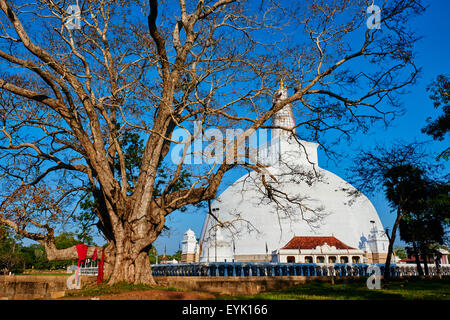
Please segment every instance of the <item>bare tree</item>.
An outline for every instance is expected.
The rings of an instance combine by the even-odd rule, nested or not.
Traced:
[[[274,113],[291,103],[300,120],[296,123],[318,141],[326,130],[337,130],[346,136],[359,129],[367,130],[375,119],[387,121],[398,112],[396,94],[413,82],[419,72],[413,61],[413,45],[417,38],[407,27],[408,19],[424,10],[417,0],[389,0],[381,9],[380,29],[367,27],[367,8],[373,2],[360,0],[271,1],[258,2],[238,0],[158,1],[88,0],[79,2],[79,24],[72,25],[74,14],[67,11],[66,2],[58,0],[14,1],[0,0],[0,58],[3,70],[0,79],[1,111],[1,176],[4,182],[2,197],[7,203],[23,190],[45,186],[56,205],[68,201],[57,214],[46,219],[46,209],[38,206],[17,216],[5,207],[0,212],[0,223],[10,225],[17,233],[39,241],[44,245],[50,259],[76,258],[76,248],[57,250],[54,244],[54,229],[61,217],[70,215],[76,208],[68,206],[79,192],[92,191],[97,199],[98,226],[108,241],[106,272],[111,282],[153,283],[147,252],[163,228],[168,214],[188,205],[214,198],[225,173],[239,166],[232,155],[227,162],[192,167],[170,161],[170,148],[181,143],[171,138],[176,128],[192,132],[193,121],[199,121],[203,130],[210,127],[243,129],[243,133],[236,138],[234,146],[241,144],[253,132],[265,126]],[[145,139],[145,147],[136,181],[128,181],[124,153],[119,142],[121,135],[131,130]],[[295,91],[282,101],[270,103],[281,77]],[[191,184],[184,188],[174,188],[184,169],[191,172]],[[157,177],[162,167],[171,177],[163,181]],[[184,148],[183,158],[189,153],[188,148]],[[225,149],[235,152],[232,144]]]

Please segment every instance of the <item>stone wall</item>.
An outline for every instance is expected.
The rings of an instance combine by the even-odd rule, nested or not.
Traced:
[[[256,255],[235,255],[235,261],[238,262],[271,262],[272,260],[272,254],[260,255],[254,254]]]
[[[0,300],[10,299],[16,300],[35,299],[58,298],[64,296],[67,289],[66,283],[70,274],[57,276],[25,275],[0,276]],[[82,276],[81,281],[82,285],[87,283],[96,281],[96,276]]]
[[[186,254],[182,254],[180,263],[190,263],[197,262],[199,261],[199,257],[198,253],[184,253]]]
[[[377,263],[384,264],[386,261],[387,257],[387,253],[367,253],[366,256],[367,260],[368,259],[367,263],[370,264],[379,264]],[[393,263],[393,260],[391,260],[391,263]]]

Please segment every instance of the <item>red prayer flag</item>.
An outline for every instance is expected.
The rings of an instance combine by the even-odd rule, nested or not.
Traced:
[[[88,246],[84,244],[77,244],[76,247],[78,258],[78,266],[76,274],[76,278],[79,279],[79,274],[80,266],[84,261],[86,258]]]
[[[104,253],[105,249],[103,246],[101,260],[99,261],[98,266],[97,284],[98,284],[102,283],[103,279],[103,275],[104,261]]]
[[[93,259],[94,261],[98,259],[97,252],[97,247],[95,247],[94,252],[92,257],[92,261]]]
[[[78,256],[78,265],[80,265],[86,258],[87,253],[88,245],[83,244],[80,244],[76,245],[76,248]]]

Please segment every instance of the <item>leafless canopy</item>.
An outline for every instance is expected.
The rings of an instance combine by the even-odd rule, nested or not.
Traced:
[[[188,168],[192,172],[191,187],[174,191],[174,187],[185,165],[169,162],[171,147],[179,142],[171,140],[174,129],[192,130],[192,120],[200,121],[202,128],[242,128],[244,133],[237,141],[259,128],[265,127],[273,114],[289,103],[293,104],[300,132],[309,134],[318,141],[326,130],[337,130],[347,136],[355,129],[367,129],[374,120],[386,120],[397,111],[395,95],[414,80],[418,72],[413,60],[413,44],[417,39],[407,26],[408,19],[424,10],[417,0],[397,0],[381,2],[381,29],[367,27],[367,8],[373,1],[362,0],[258,1],[228,0],[164,1],[82,0],[70,2],[58,0],[12,1],[0,0],[0,120],[1,178],[3,183],[0,222],[11,226],[18,232],[45,244],[51,258],[59,255],[53,243],[53,227],[68,207],[64,202],[84,190],[93,190],[99,200],[97,215],[100,228],[108,238],[112,281],[153,282],[148,272],[147,250],[162,230],[167,214],[187,205],[214,198],[224,174],[237,164],[226,163]],[[126,161],[119,137],[129,131],[137,133],[145,140],[145,148],[136,181],[127,178]],[[33,209],[10,211],[11,200],[23,193],[30,197],[41,189],[49,190],[53,204],[33,203]],[[287,99],[274,104],[271,99],[281,77],[292,90]],[[70,28],[71,14],[66,8],[77,2],[80,9],[80,28]],[[161,192],[155,192],[160,167],[170,173],[171,179],[165,181]]]

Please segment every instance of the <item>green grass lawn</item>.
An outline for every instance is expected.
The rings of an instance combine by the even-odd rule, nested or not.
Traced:
[[[388,287],[382,286],[382,289],[375,289],[371,290],[367,288],[365,280],[346,283],[338,283],[334,284],[322,282],[313,282],[283,290],[266,292],[251,296],[226,297],[230,299],[252,299],[275,300],[450,300],[450,278],[442,279],[399,279],[391,280]]]
[[[410,279],[395,279],[391,280],[388,287],[385,286],[378,290],[376,289],[371,290],[367,288],[365,279],[357,280],[350,282],[341,282],[333,285],[327,282],[313,282],[283,290],[275,291],[270,291],[251,296],[231,296],[217,295],[217,299],[242,300],[250,300],[254,299],[259,300],[450,300],[450,278],[436,279],[428,279],[412,278]],[[112,286],[105,284],[88,286],[78,291],[73,291],[68,294],[70,296],[100,296],[104,294],[112,294],[140,290],[148,290],[189,291],[172,288],[156,287],[152,287],[144,285],[133,285],[125,283],[120,283]]]

